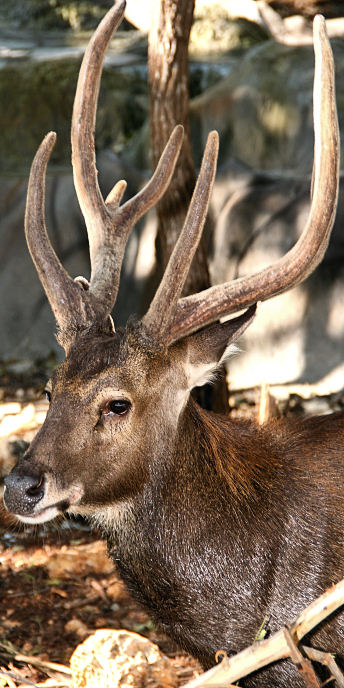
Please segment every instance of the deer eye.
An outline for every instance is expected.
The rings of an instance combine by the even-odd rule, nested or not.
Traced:
[[[50,404],[51,398],[51,392],[49,390],[45,389],[44,392],[46,399]]]
[[[109,416],[113,415],[122,416],[126,414],[129,410],[132,404],[128,400],[122,399],[113,400],[108,402],[101,410],[102,416]]]

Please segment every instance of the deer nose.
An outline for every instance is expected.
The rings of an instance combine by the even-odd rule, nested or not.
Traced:
[[[19,470],[15,467],[9,475],[4,480],[5,485],[4,500],[7,509],[16,514],[28,515],[33,512],[35,506],[43,497],[45,489],[45,482],[43,473],[34,472],[30,473]]]

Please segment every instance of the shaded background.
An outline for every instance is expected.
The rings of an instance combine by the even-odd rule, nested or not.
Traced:
[[[213,2],[198,2],[190,44],[191,129],[195,161],[198,166],[209,129],[218,128],[221,142],[218,174],[213,197],[214,235],[206,237],[213,283],[254,271],[279,257],[293,244],[303,227],[307,216],[313,149],[312,110],[313,55],[310,18],[321,9],[329,18],[328,24],[336,62],[337,98],[340,125],[343,130],[344,90],[344,11],[341,3],[303,1],[264,3],[249,0]],[[0,355],[3,375],[24,376],[41,364],[48,366],[63,355],[54,338],[54,321],[29,256],[24,240],[23,221],[28,173],[33,155],[45,133],[52,129],[58,132],[58,141],[47,174],[47,225],[55,248],[70,274],[90,276],[86,235],[73,187],[70,160],[69,130],[73,98],[81,56],[88,36],[112,1],[80,2],[37,0],[2,0],[0,11],[0,264]],[[241,343],[243,353],[233,359],[229,368],[232,387],[249,387],[262,383],[311,382],[330,392],[343,387],[344,283],[344,230],[341,192],[335,228],[325,260],[305,284],[260,306],[257,319]],[[128,179],[128,194],[133,195],[150,173],[148,113],[146,24],[151,12],[147,2],[141,17],[142,3],[128,2],[128,20],[122,25],[107,54],[98,108],[96,140],[100,182],[105,195],[119,177]],[[154,264],[155,217],[153,212],[135,228],[128,245],[115,317],[116,324],[124,323],[131,312],[142,313],[151,299]]]

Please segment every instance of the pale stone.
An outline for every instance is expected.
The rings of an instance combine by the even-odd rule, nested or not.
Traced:
[[[80,639],[84,639],[88,636],[90,632],[86,625],[80,620],[76,618],[71,619],[65,624],[64,629],[67,633],[72,633]]]
[[[70,661],[70,665],[72,672],[72,688],[136,688],[152,688],[156,687],[171,688],[177,688],[177,678],[176,673],[170,660],[162,654],[157,645],[137,634],[123,630],[99,630],[88,638],[75,649]]]

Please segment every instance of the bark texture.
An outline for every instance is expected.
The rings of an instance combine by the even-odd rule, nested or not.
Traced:
[[[175,124],[183,124],[185,131],[184,141],[173,179],[166,194],[157,206],[158,220],[157,254],[160,273],[165,268],[185,218],[195,183],[195,170],[191,147],[189,127],[188,51],[188,44],[194,9],[194,0],[156,0],[149,37],[149,77],[152,154],[152,162],[155,167],[171,132]],[[184,295],[205,289],[210,285],[206,253],[203,240],[197,252],[184,289]]]

